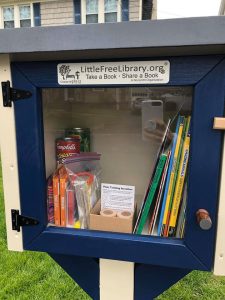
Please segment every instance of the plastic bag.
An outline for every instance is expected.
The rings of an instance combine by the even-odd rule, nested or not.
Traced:
[[[96,153],[82,153],[70,158],[66,159],[63,164],[68,174],[69,182],[69,186],[67,190],[67,227],[72,227],[84,229],[90,228],[89,227],[90,212],[100,197],[100,177],[101,173],[100,160],[100,154]],[[72,217],[72,216],[74,216],[74,222]]]

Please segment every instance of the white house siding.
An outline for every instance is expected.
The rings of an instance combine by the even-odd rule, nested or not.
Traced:
[[[220,8],[219,11],[219,15],[225,15],[225,0],[221,0]]]
[[[153,0],[153,4],[152,13],[151,19],[153,20],[157,19],[157,0]]]
[[[42,2],[40,11],[41,15],[41,26],[48,26],[65,25],[69,25],[74,24],[74,12],[73,1],[71,0],[66,0],[64,1],[58,1]]]
[[[129,3],[129,21],[137,21],[141,19],[142,9],[141,1],[137,0],[130,0]]]

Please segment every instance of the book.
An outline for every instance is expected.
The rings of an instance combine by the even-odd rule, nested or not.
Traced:
[[[182,202],[179,214],[179,218],[177,223],[176,234],[176,238],[183,238],[183,230],[185,222],[186,214],[187,195],[187,194],[187,179],[184,185],[184,188],[183,193]]]
[[[62,166],[58,171],[59,175],[59,188],[60,206],[60,212],[61,222],[61,226],[66,227],[67,220],[66,219],[67,214],[66,210],[66,190],[68,183],[68,176],[67,171],[65,167],[66,166]]]
[[[166,218],[166,225],[165,223],[164,229],[163,236],[166,237],[168,236],[169,224],[170,216],[171,214],[174,197],[175,190],[178,174],[179,167],[180,163],[180,160],[182,152],[185,136],[186,134],[187,120],[188,119],[184,118],[184,122],[183,127],[181,139],[180,138],[180,143],[178,153],[178,157],[177,155],[176,161],[174,173],[174,177],[173,177],[171,193],[169,203],[168,212]]]
[[[53,180],[52,176],[50,176],[47,181],[47,209],[48,219],[48,223],[53,224],[55,223],[54,218],[54,205],[53,188]]]
[[[142,214],[143,210],[151,184],[157,167],[159,160],[160,156],[162,153],[164,149],[167,142],[171,121],[169,118],[166,128],[161,144],[157,153],[156,158],[153,165],[150,178],[147,189],[146,190],[139,212],[134,228],[133,233],[136,233],[139,222]]]
[[[53,190],[54,208],[54,214],[55,224],[56,226],[60,226],[61,225],[61,221],[60,214],[61,216],[60,209],[60,205],[59,188],[59,177],[58,172],[54,172],[56,173],[53,176]]]
[[[67,227],[74,227],[75,223],[75,222],[78,218],[75,217],[75,208],[76,210],[75,201],[75,194],[74,190],[72,186],[69,186],[66,190],[66,194],[67,218],[66,217],[67,223]]]
[[[68,175],[62,175],[64,176],[60,177],[60,189],[59,187],[60,193],[60,204],[61,222],[61,226],[66,227],[67,219],[67,214],[66,197],[66,190],[68,181],[67,176]]]
[[[161,211],[160,216],[157,233],[158,237],[159,236],[161,235],[162,229],[163,218],[166,207],[166,203],[168,190],[170,181],[171,171],[172,171],[174,154],[177,140],[178,132],[180,127],[181,117],[179,116],[177,121],[176,128],[172,144],[171,156],[168,168],[168,172],[167,174],[165,186],[165,190],[163,196]]]
[[[170,202],[171,201],[173,184],[176,170],[176,166],[178,157],[181,140],[184,124],[184,117],[180,117],[179,127],[177,137],[176,144],[173,157],[171,158],[173,159],[172,163],[172,167],[170,175],[168,190],[166,194],[165,193],[166,198],[165,207],[163,216],[162,229],[161,235],[165,236],[164,235],[165,229],[166,231],[167,218],[169,210]]]
[[[161,181],[160,184],[158,193],[154,209],[153,213],[150,220],[149,227],[149,233],[150,235],[153,234],[154,229],[156,222],[156,221],[158,214],[159,209],[162,197],[163,190],[164,188],[165,180],[168,169],[168,167],[171,155],[171,152],[170,149],[167,155],[167,159],[164,168]]]
[[[177,180],[175,190],[173,203],[169,222],[169,236],[174,236],[175,234],[176,223],[182,194],[187,167],[189,158],[190,138],[190,117],[188,117],[187,122],[187,127],[186,134],[182,151]]]
[[[157,188],[159,184],[164,167],[167,157],[167,155],[165,154],[161,154],[160,157],[152,182],[150,187],[143,210],[142,215],[141,213],[140,221],[138,225],[136,233],[139,234],[143,233],[142,232],[147,219],[150,208],[156,192]]]

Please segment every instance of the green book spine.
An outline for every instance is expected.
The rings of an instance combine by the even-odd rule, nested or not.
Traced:
[[[156,190],[159,184],[160,180],[164,167],[167,157],[167,155],[163,154],[160,157],[160,159],[151,185],[146,201],[142,214],[137,230],[136,234],[141,234],[142,232],[147,219],[150,208],[151,205],[155,195]]]

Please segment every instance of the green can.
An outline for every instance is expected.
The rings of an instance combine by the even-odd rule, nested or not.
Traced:
[[[89,152],[91,151],[90,138],[90,128],[67,128],[65,131],[65,136],[67,137],[80,138],[80,152]]]

